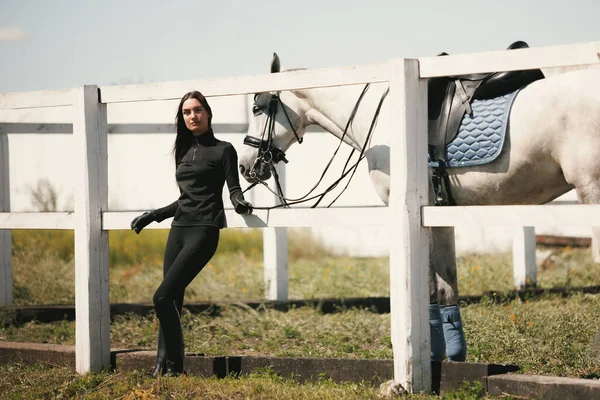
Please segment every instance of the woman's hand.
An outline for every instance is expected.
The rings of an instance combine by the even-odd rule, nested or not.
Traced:
[[[137,234],[150,223],[155,221],[155,216],[153,212],[146,212],[141,215],[133,219],[131,223],[131,229],[135,231],[136,233]]]
[[[236,204],[235,209],[236,213],[241,214],[248,215],[252,214],[253,208],[252,204],[248,201],[244,200],[241,200]]]

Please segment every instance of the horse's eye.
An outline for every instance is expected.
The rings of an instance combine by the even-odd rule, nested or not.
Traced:
[[[254,115],[255,116],[259,115],[263,112],[262,111],[257,105],[254,105],[252,110]]]

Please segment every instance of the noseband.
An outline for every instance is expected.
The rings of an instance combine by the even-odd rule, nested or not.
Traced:
[[[303,139],[299,136],[288,115],[284,105],[279,96],[279,92],[271,94],[267,114],[268,117],[266,122],[260,139],[247,135],[244,139],[244,144],[258,149],[257,155],[253,163],[252,168],[248,174],[255,179],[257,178],[257,170],[261,164],[272,166],[282,161],[288,163],[285,152],[274,146],[274,133],[276,117],[278,109],[278,104],[280,104],[284,114],[291,128],[298,143],[302,143]],[[254,115],[258,115],[263,112],[256,104],[254,107]],[[257,96],[255,94],[255,101]]]

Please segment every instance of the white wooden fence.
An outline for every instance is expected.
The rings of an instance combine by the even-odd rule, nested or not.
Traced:
[[[383,64],[357,67],[296,71],[287,73],[208,80],[108,87],[85,86],[63,91],[0,94],[0,110],[36,107],[72,106],[74,133],[79,147],[73,156],[77,175],[74,213],[8,213],[8,183],[0,181],[0,230],[4,229],[0,245],[10,248],[9,229],[75,229],[76,307],[76,363],[78,372],[98,371],[109,366],[110,356],[107,230],[127,229],[136,212],[107,212],[107,126],[106,103],[176,99],[191,88],[201,88],[206,97],[253,93],[264,91],[336,86],[389,81],[394,134],[391,146],[391,195],[389,207],[373,208],[258,210],[252,216],[240,216],[228,210],[227,216],[230,227],[262,227],[275,228],[333,226],[393,226],[396,245],[390,247],[391,322],[395,381],[411,392],[431,391],[430,350],[428,311],[428,250],[427,229],[473,222],[521,227],[551,221],[559,225],[600,225],[600,205],[554,206],[494,206],[494,214],[489,213],[490,207],[428,207],[427,172],[426,157],[427,151],[426,78],[470,73],[590,64],[598,62],[600,42],[565,46],[417,59],[395,59]],[[6,150],[6,137],[0,137],[0,150]],[[6,283],[10,277],[2,276],[5,294],[8,290]],[[0,163],[4,169],[7,162],[7,150]]]

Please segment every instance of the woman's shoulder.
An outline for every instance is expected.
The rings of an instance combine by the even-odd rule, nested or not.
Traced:
[[[225,149],[233,149],[235,150],[234,146],[229,142],[222,140],[216,139],[216,145]]]

